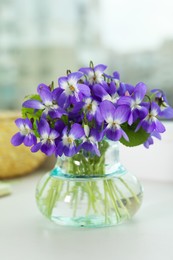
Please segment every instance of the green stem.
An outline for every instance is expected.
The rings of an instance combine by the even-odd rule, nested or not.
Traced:
[[[51,217],[54,206],[55,200],[55,195],[56,191],[53,187],[53,189],[51,189],[50,194],[50,198],[48,210],[48,217]]]
[[[91,203],[91,205],[95,213],[97,213],[97,209],[95,205],[95,196],[93,196],[93,192],[90,186],[90,182],[86,182],[86,184],[85,184],[88,191],[88,201],[92,202]]]
[[[115,186],[115,188],[120,195],[122,199],[123,199],[128,202],[126,203],[130,205],[132,204],[132,203],[129,198],[124,195],[123,193],[118,187],[115,183],[115,182],[111,184],[114,186]]]
[[[140,204],[140,201],[136,195],[133,191],[122,178],[119,178],[119,179],[124,185],[132,195],[137,203]]]
[[[108,220],[108,201],[107,190],[105,181],[103,182],[104,188],[104,201],[105,215],[105,223],[106,223],[110,222]]]
[[[37,195],[39,199],[42,195],[43,193],[43,192],[51,178],[51,177],[50,175],[44,183],[41,189]]]
[[[122,199],[120,199],[118,195],[114,186],[113,187],[113,183],[112,180],[108,180],[110,186],[110,190],[111,189],[113,194],[114,194],[116,199],[121,207],[122,208],[123,208],[126,213],[128,218],[130,218],[130,214],[125,206],[122,201]]]
[[[62,188],[63,186],[63,181],[62,180],[58,180],[57,183],[58,189],[56,189],[55,204],[57,202],[60,197]]]
[[[77,208],[78,206],[78,189],[76,189],[74,195],[74,202],[73,213],[73,217],[76,217]]]
[[[118,206],[114,197],[112,191],[109,186],[107,180],[105,180],[106,187],[106,191],[107,191],[112,202],[113,206],[117,219],[117,221],[118,221],[121,215],[119,211]]]
[[[91,208],[91,202],[89,198],[89,195],[88,198],[88,203],[86,212],[86,216],[88,216]]]
[[[91,188],[93,195],[94,199],[98,212],[102,213],[103,215],[104,213],[104,212],[102,208],[103,207],[101,207],[99,202],[103,200],[102,198],[102,194],[100,192],[98,187],[95,182],[92,181],[91,184]]]
[[[104,140],[99,143],[99,148],[101,155],[101,156],[94,155],[89,152],[83,153],[85,152],[81,151],[79,153],[68,159],[67,171],[69,174],[78,175],[92,176],[95,175],[101,175],[105,173],[105,154],[109,146],[108,142]]]
[[[44,203],[45,205],[45,211],[44,211],[46,215],[46,216],[50,218],[52,214],[53,209],[55,206],[55,205],[59,198],[61,193],[62,185],[63,184],[61,180],[58,180],[52,179],[48,189],[46,198]]]

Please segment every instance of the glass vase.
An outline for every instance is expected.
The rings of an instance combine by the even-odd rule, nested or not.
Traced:
[[[119,160],[119,153],[118,142],[114,142],[105,140],[98,145],[102,156],[99,157],[90,153],[82,151],[72,157],[59,157],[53,170],[47,173],[40,181],[37,186],[36,193],[36,198],[37,204],[42,214],[55,223],[60,225],[86,227],[99,227],[116,225],[128,220],[135,214],[141,205],[142,201],[143,193],[142,187],[136,177],[130,174],[122,165]]]

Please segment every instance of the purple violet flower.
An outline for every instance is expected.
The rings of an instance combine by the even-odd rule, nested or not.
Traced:
[[[138,131],[141,126],[147,133],[151,133],[155,130],[160,133],[162,133],[166,130],[164,126],[157,118],[160,112],[160,109],[158,105],[154,102],[153,101],[150,105],[148,114],[147,115],[144,119],[140,121],[135,131]]]
[[[99,124],[103,122],[104,119],[103,118],[100,112],[99,103],[95,100],[91,98],[87,98],[84,100],[84,104],[83,109],[86,114],[86,116],[88,120],[88,121],[92,121],[93,119],[97,119],[96,120]]]
[[[113,72],[113,76],[109,75],[105,73],[104,74],[105,77],[110,80],[113,80],[114,82],[119,84],[120,80],[120,75],[118,71],[114,71],[116,72]]]
[[[109,101],[103,101],[100,105],[101,112],[103,117],[106,122],[107,126],[106,125],[105,131],[107,138],[114,141],[118,141],[122,136],[128,141],[129,141],[129,139],[127,135],[123,130],[120,125],[128,120],[130,110],[128,106],[126,105],[118,106],[116,109],[115,106]]]
[[[111,92],[116,86],[116,92],[117,92],[119,96],[131,95],[132,94],[134,90],[134,86],[133,86],[130,84],[125,83],[120,81],[120,76],[119,72],[115,71],[114,73],[113,71],[113,76],[108,75],[104,73],[104,76],[109,80],[107,81],[111,80],[111,83],[114,83],[115,85],[115,87],[111,88]],[[108,89],[106,88],[105,88],[110,95],[112,96],[113,93],[109,93]],[[108,82],[108,86],[109,84],[110,82]]]
[[[87,77],[87,82],[88,80],[89,85],[92,85],[96,83],[102,83],[104,80],[103,72],[104,72],[107,67],[108,66],[102,65],[104,64],[100,64],[96,66],[92,68],[93,67],[88,67],[79,69],[79,71],[83,72]]]
[[[108,75],[104,73],[104,75],[108,80],[107,84],[104,84],[107,82],[103,82],[103,85],[105,89],[111,96],[114,95],[116,94],[114,93],[120,94],[118,93],[122,91],[120,89],[121,87],[122,82],[121,84],[120,80],[120,75],[118,71],[114,71],[116,72],[113,72],[113,76]]]
[[[56,147],[56,156],[62,156],[63,152],[65,154],[63,155],[70,157],[77,153],[78,152],[78,148],[76,144],[76,141],[84,136],[84,131],[83,127],[79,124],[78,123],[74,123],[71,128],[69,132],[67,127],[64,128],[62,132],[61,141],[58,141]]]
[[[23,142],[25,146],[31,146],[36,143],[36,138],[33,132],[32,124],[30,120],[28,118],[24,119],[18,118],[20,119],[15,120],[15,122],[20,131],[20,132],[17,133],[12,137],[11,142],[14,146],[20,146]]]
[[[118,105],[129,105],[131,110],[128,120],[128,124],[131,125],[135,122],[137,118],[143,119],[148,113],[148,109],[140,103],[143,101],[143,100],[145,96],[147,89],[146,85],[145,84],[141,82],[142,83],[139,83],[135,86],[133,94],[130,96],[126,96],[120,97],[120,99],[118,101]]]
[[[119,86],[117,90],[117,92],[119,95],[120,96],[129,96],[133,93],[134,89],[134,86],[131,85],[126,83],[120,82]]]
[[[45,119],[42,118],[39,122],[38,125],[38,131],[40,135],[40,142],[32,146],[31,150],[32,152],[36,152],[39,150],[40,150],[48,156],[52,155],[55,151],[56,146],[55,145],[55,139],[57,139],[59,135],[59,133],[55,130],[50,128],[49,124],[48,123]]]
[[[54,128],[61,136],[62,132],[66,126],[64,122],[60,119],[56,121],[54,127]]]
[[[103,82],[103,86],[104,88],[111,97],[112,101],[113,99],[118,97],[117,88],[117,86],[115,82],[113,81],[109,82],[111,83],[107,83]]]
[[[83,142],[80,147],[80,148],[97,155],[98,156],[100,156],[100,152],[98,146],[98,141],[102,140],[101,139],[101,136],[97,130],[93,128],[91,130],[88,125],[84,125],[84,129],[85,135],[83,138]]]
[[[69,105],[70,102],[73,103],[82,101],[83,97],[87,97],[90,96],[90,89],[87,85],[79,83],[79,81],[83,75],[84,74],[80,72],[70,73],[67,77],[60,77],[58,81],[60,87],[63,91],[60,96],[60,104],[64,105],[65,104]]]
[[[93,92],[95,96],[100,98],[102,102],[103,101],[106,100],[110,101],[115,104],[119,98],[117,95],[115,83],[113,82],[112,81],[109,85],[109,87],[107,83],[103,83],[103,86],[99,84],[95,84],[93,87]]]
[[[159,106],[160,108],[159,116],[169,119],[173,118],[173,108],[169,106],[165,93],[161,90],[157,89],[154,89],[150,92],[155,93],[156,97],[155,100]]]
[[[152,132],[148,139],[144,142],[145,149],[146,147],[148,149],[150,145],[154,144],[153,138],[151,137],[155,137],[160,140],[161,140],[161,136],[157,131],[153,131],[155,132]]]
[[[55,89],[51,92],[49,88],[49,87],[44,84],[40,84],[37,90],[42,100],[42,102],[38,100],[34,100],[30,99],[31,100],[27,100],[23,103],[23,107],[29,108],[38,109],[44,110],[43,114],[45,115],[49,114],[52,118],[59,118],[64,114],[66,114],[66,112],[63,108],[58,105],[58,101],[59,97],[61,94],[62,90],[59,88]]]

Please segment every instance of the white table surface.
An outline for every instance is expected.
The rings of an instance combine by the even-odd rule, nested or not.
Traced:
[[[130,222],[114,227],[96,229],[74,228],[60,227],[50,222],[41,215],[37,208],[34,196],[36,184],[41,175],[39,172],[26,177],[12,181],[13,187],[13,194],[7,197],[0,198],[0,260],[52,260],[56,259],[64,260],[68,259],[73,260],[97,259],[99,260],[106,259],[113,260],[118,259],[139,260],[173,260],[173,183],[143,182],[145,193],[143,204],[136,216]]]

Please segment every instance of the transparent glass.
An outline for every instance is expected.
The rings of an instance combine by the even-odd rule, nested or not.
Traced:
[[[119,155],[118,142],[104,141],[99,145],[101,145],[100,149],[102,152],[100,157],[81,152],[70,158],[68,157],[64,157],[58,158],[57,163],[52,171],[46,174],[37,185],[36,194],[36,198],[37,204],[42,214],[52,221],[61,225],[85,227],[99,227],[116,225],[130,219],[137,211],[141,205],[142,201],[143,193],[142,187],[136,177],[128,173],[126,169],[119,163]]]

